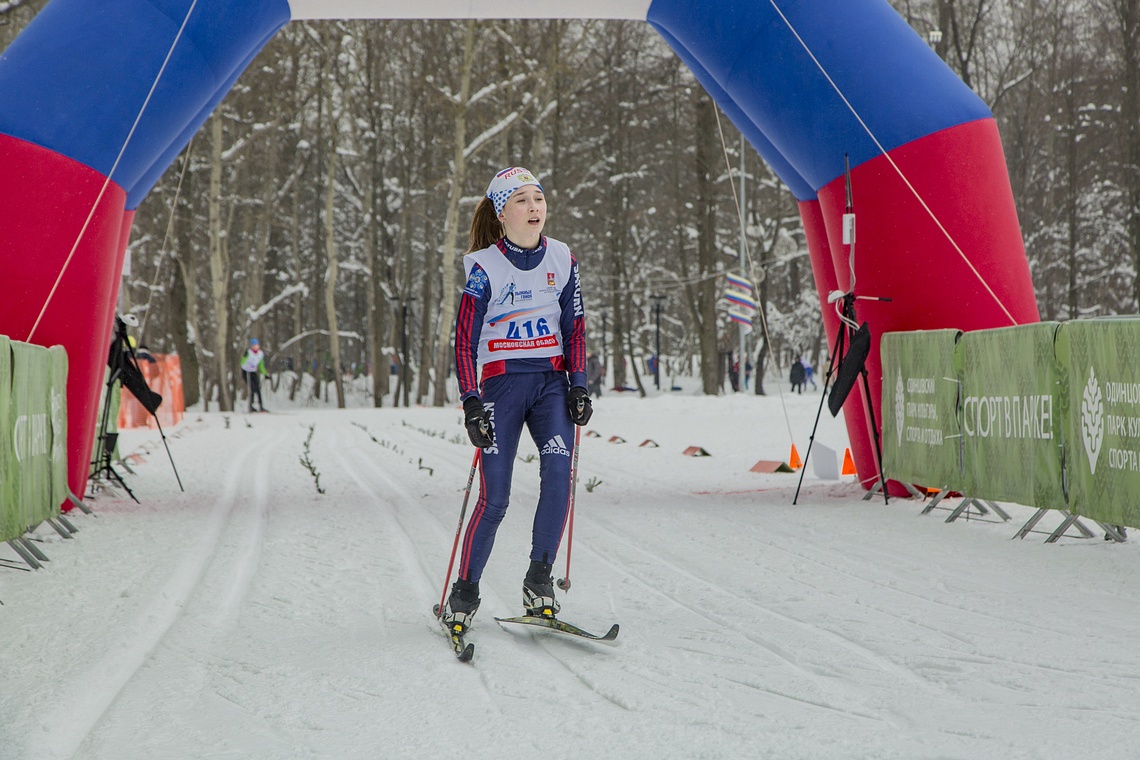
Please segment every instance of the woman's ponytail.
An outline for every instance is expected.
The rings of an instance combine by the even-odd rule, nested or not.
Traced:
[[[489,198],[483,197],[477,206],[472,217],[470,232],[470,246],[467,253],[484,249],[498,242],[504,235],[502,226],[494,209],[494,205]]]

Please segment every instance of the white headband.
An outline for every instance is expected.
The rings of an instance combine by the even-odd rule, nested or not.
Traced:
[[[489,185],[485,196],[492,201],[497,216],[501,212],[507,201],[516,190],[526,185],[536,185],[542,192],[542,186],[530,171],[521,167],[511,167],[496,174]]]

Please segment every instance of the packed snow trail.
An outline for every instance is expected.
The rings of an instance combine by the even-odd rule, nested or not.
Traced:
[[[501,628],[491,618],[518,614],[538,484],[537,451],[524,435],[509,509],[482,583],[483,603],[468,640],[477,644],[473,665],[457,664],[430,609],[439,599],[472,452],[455,409],[291,410],[265,415],[193,414],[167,438],[188,491],[180,493],[155,432],[123,431],[123,452],[151,450],[127,481],[143,503],[100,497],[95,518],[76,514],[77,540],[64,542],[42,532],[52,562],[39,573],[1,572],[0,754],[5,760],[205,758],[401,758],[458,751],[472,758],[530,757],[536,749],[593,757],[844,759],[1133,758],[1140,712],[1140,654],[1132,644],[1140,619],[1136,547],[1095,541],[1010,541],[1017,524],[945,524],[913,502],[861,502],[855,485],[806,479],[799,506],[790,505],[798,475],[750,474],[751,463],[786,455],[781,410],[773,398],[667,397],[644,400],[606,396],[582,438],[571,590],[560,594],[565,619],[595,632],[620,622],[622,633],[613,646]],[[819,397],[791,398],[793,420],[807,437]],[[818,439],[842,452],[842,426],[825,416]],[[309,453],[325,494],[299,461],[310,426],[315,426]],[[681,457],[688,445],[704,446],[712,457]],[[1018,525],[1031,511],[1011,505]]]

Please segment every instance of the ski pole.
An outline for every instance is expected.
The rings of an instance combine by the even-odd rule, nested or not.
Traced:
[[[581,427],[575,426],[575,446],[572,464],[571,481],[571,489],[568,522],[568,535],[566,557],[566,570],[565,577],[557,581],[557,586],[566,592],[571,586],[570,577],[570,566],[573,536],[576,485],[578,474],[578,458],[580,445]]]
[[[461,510],[452,549],[440,603],[436,609],[436,617],[442,616],[454,562],[463,525],[466,511],[475,475],[480,462],[481,449],[477,448],[471,466],[468,483],[466,487]]]

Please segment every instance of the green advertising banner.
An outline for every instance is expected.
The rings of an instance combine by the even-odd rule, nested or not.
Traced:
[[[901,482],[962,491],[961,430],[957,411],[959,389],[954,363],[954,352],[961,330],[943,330],[886,333],[882,336],[881,351],[883,374],[881,408],[884,471],[887,477]]]
[[[964,492],[973,497],[1051,508],[1066,508],[1062,479],[1063,430],[1060,400],[1062,371],[1055,357],[1054,339],[1059,323],[1046,322],[1021,326],[964,333],[958,345],[954,360],[961,378],[964,481]]]
[[[11,422],[13,453],[20,472],[18,494],[23,528],[31,527],[54,513],[51,508],[50,410],[51,360],[46,348],[13,341],[11,345],[13,357],[13,398],[11,410]]]
[[[6,541],[21,535],[25,527],[22,523],[17,496],[18,480],[16,466],[11,446],[12,436],[11,402],[12,398],[11,379],[11,351],[8,337],[0,336],[0,541]]]
[[[1063,403],[1068,455],[1066,464],[1070,510],[1085,517],[1117,525],[1140,526],[1140,399],[1140,320],[1132,318],[1066,322],[1058,334],[1057,355],[1068,374]]]
[[[68,359],[66,351],[62,346],[56,345],[48,349],[51,362],[52,380],[50,395],[51,427],[51,508],[54,514],[58,513],[68,496],[67,397]]]

